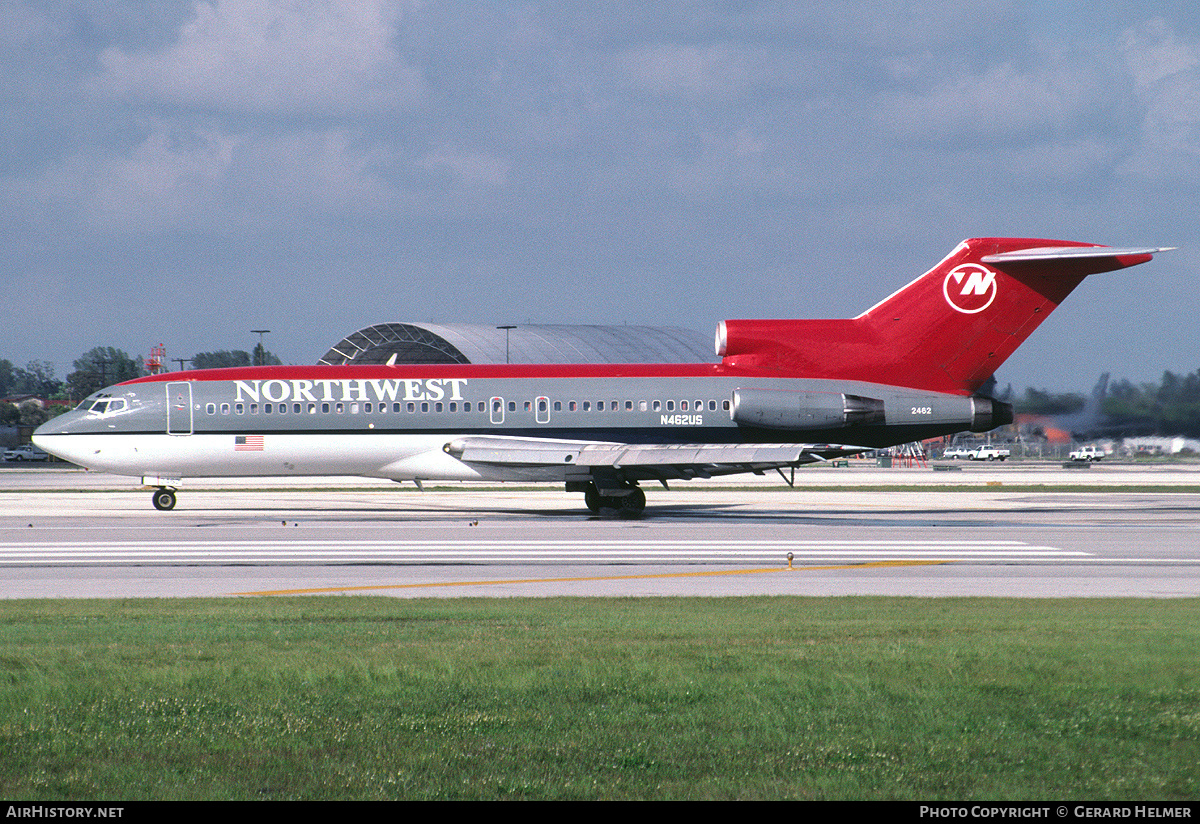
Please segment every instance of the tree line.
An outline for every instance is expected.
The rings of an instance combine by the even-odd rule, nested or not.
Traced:
[[[31,361],[22,368],[0,357],[0,398],[28,395],[59,402],[44,409],[35,402],[16,403],[0,402],[0,426],[35,426],[68,409],[101,388],[148,374],[143,356],[132,357],[123,350],[113,347],[95,347],[73,361],[73,370],[61,380],[56,377],[53,364],[46,361]],[[221,350],[197,353],[191,360],[192,369],[281,364],[281,360],[259,343],[252,353],[240,350]]]
[[[1135,384],[1126,378],[1110,383],[1100,407],[1104,428],[1115,433],[1167,435],[1180,435],[1200,438],[1200,370],[1183,376],[1166,370],[1160,381]],[[1014,404],[1015,412],[1048,416],[1077,414],[1082,411],[1086,402],[1085,395],[1078,393],[1057,393],[1042,389],[1027,388],[1023,395],[1005,399]]]

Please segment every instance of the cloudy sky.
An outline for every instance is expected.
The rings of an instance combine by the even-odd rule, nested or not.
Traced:
[[[1200,311],[1195,278],[1200,256],[1200,11],[1194,2],[758,2],[661,0],[651,3],[348,0],[0,1],[0,269],[7,291],[0,313],[0,358],[53,361],[61,378],[79,353],[102,344],[142,354],[161,341],[172,358],[221,348],[253,348],[251,329],[270,328],[267,345],[289,363],[312,363],[347,332],[382,321],[676,324],[708,332],[723,317],[852,317],[932,265],[966,236],[1013,235],[1183,247],[1141,268],[1090,278],[998,373],[1001,384],[1088,390],[1101,370],[1137,381],[1200,368]]]

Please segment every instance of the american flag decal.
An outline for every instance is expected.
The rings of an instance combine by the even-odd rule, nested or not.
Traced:
[[[264,435],[246,435],[244,436],[235,436],[234,447],[234,451],[263,451],[264,445]]]

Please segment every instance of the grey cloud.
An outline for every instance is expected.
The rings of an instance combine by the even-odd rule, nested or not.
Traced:
[[[421,98],[423,83],[420,72],[399,55],[392,44],[403,7],[395,0],[327,0],[315,3],[257,2],[250,0],[225,0],[217,4],[196,3],[194,16],[180,27],[176,41],[153,51],[139,51],[113,45],[99,53],[100,70],[91,83],[98,93],[121,98],[163,102],[218,111],[344,115],[405,106]]]

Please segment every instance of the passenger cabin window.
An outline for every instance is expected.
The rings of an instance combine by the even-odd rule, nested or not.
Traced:
[[[215,403],[208,403],[206,406],[206,413],[209,415],[214,415],[216,412],[216,407]]]

